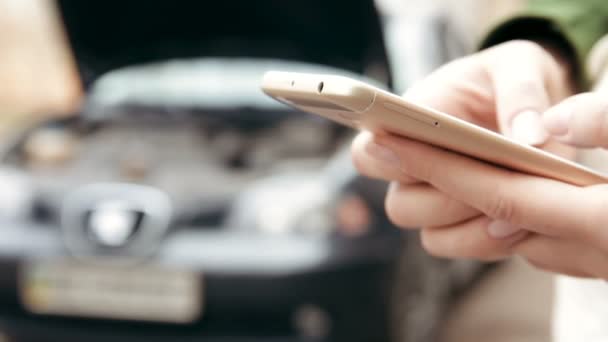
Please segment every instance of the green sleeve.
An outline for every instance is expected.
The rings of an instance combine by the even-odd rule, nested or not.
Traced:
[[[481,48],[486,47],[514,39],[529,39],[551,44],[562,52],[571,60],[575,75],[581,87],[586,88],[588,84],[588,75],[584,67],[587,56],[595,42],[608,32],[608,0],[528,0],[526,8],[515,16],[502,23],[490,31],[483,42]]]

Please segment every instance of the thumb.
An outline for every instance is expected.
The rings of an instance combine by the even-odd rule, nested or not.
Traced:
[[[487,54],[486,59],[489,76],[493,85],[498,128],[505,135],[522,143],[533,145],[542,145],[550,138],[542,123],[542,114],[550,105],[550,94],[545,82],[547,71],[551,69],[548,63],[549,59],[546,51],[536,43],[519,41],[510,43],[509,49],[491,51]]]
[[[543,121],[545,129],[558,141],[579,147],[585,147],[589,148],[600,147],[608,148],[608,99],[597,92],[591,92],[574,96],[567,99],[546,111],[543,116]]]
[[[549,136],[543,125],[542,114],[549,106],[549,99],[540,70],[512,70],[510,66],[498,69],[492,75],[493,79],[496,105],[496,111],[499,130],[505,135],[522,143],[532,145],[542,145],[548,140]]]

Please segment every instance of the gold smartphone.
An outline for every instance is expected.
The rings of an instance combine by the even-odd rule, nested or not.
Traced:
[[[513,170],[563,181],[574,185],[585,186],[608,182],[607,176],[578,164],[536,148],[513,141],[499,134],[444,113],[410,102],[403,98],[357,80],[340,76],[270,71],[265,74],[262,83],[262,88],[265,93],[282,102],[308,112],[319,115],[342,124],[358,129],[395,134],[456,152],[470,157]]]

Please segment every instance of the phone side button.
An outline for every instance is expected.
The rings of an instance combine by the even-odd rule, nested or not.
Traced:
[[[383,103],[384,107],[391,111],[404,115],[413,120],[436,127],[439,127],[440,125],[439,121],[431,117],[421,114],[412,112],[396,104],[388,102]]]

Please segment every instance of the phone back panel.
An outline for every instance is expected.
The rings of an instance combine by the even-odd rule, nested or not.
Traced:
[[[393,134],[413,139],[475,158],[489,163],[525,173],[546,177],[582,186],[604,183],[608,182],[608,177],[568,160],[533,147],[515,142],[499,134],[446,114],[413,103],[393,94],[358,81],[338,76],[275,72],[269,72],[264,79],[262,88],[269,95],[283,102],[306,111],[354,128],[371,131],[377,134]]]

